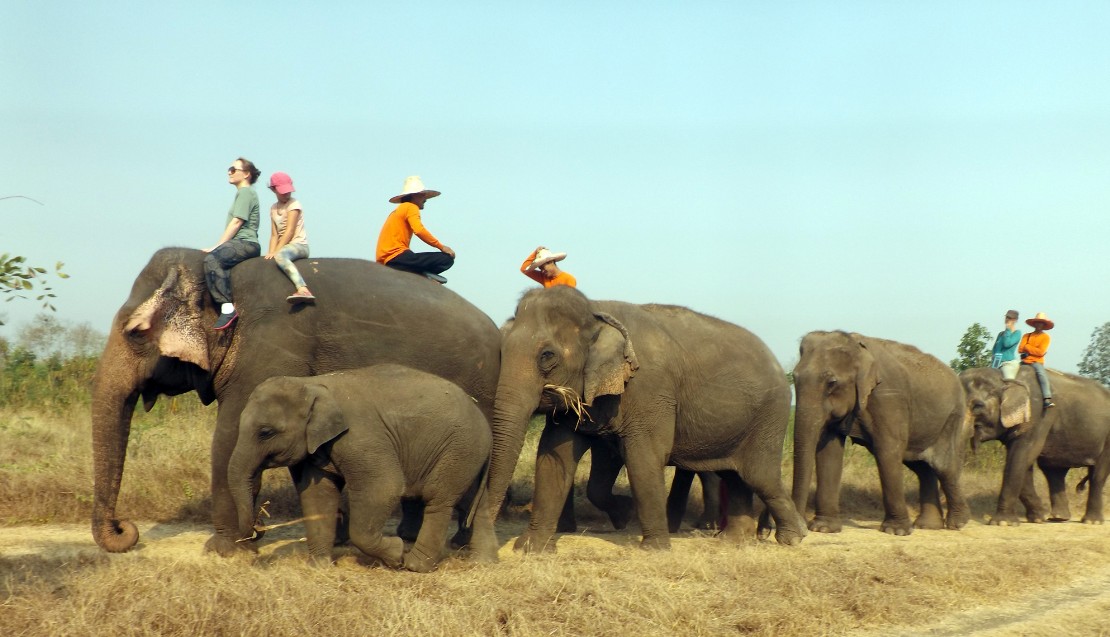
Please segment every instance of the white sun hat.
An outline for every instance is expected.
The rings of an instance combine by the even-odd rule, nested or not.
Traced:
[[[532,268],[538,268],[549,262],[557,262],[566,258],[567,254],[564,252],[555,253],[545,248],[538,250],[532,264]]]
[[[401,203],[402,198],[414,194],[426,194],[428,198],[439,196],[441,193],[438,191],[426,189],[420,177],[414,175],[406,178],[403,185],[402,193],[389,199],[390,203]]]

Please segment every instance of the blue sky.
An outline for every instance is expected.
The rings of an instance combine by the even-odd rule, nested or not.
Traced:
[[[42,201],[0,200],[0,252],[19,252],[44,265],[63,260],[72,278],[56,285],[58,318],[105,330],[152,251],[168,245],[208,248],[219,236],[234,192],[224,170],[238,156],[292,175],[304,208],[313,257],[372,257],[377,233],[406,175],[417,174],[444,195],[428,203],[423,220],[459,257],[448,284],[500,323],[530,283],[516,268],[538,243],[570,254],[563,265],[591,298],[681,304],[745,326],[765,340],[787,369],[794,365],[801,336],[814,329],[845,329],[913,344],[947,362],[971,322],[999,330],[1005,309],[1046,313],[1056,322],[1048,365],[1074,372],[1094,329],[1110,319],[1106,246],[1110,191],[1110,4],[981,2],[391,3],[73,3],[13,1],[1,6],[0,195],[24,195]],[[0,306],[9,323],[0,332],[8,337],[39,308],[19,301]],[[264,210],[274,197],[259,183]]]

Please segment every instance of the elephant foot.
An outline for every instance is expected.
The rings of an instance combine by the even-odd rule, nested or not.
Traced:
[[[645,537],[641,539],[640,548],[648,550],[668,550],[671,548],[669,536],[655,536],[651,537]]]
[[[961,510],[957,512],[950,510],[946,522],[946,528],[950,530],[959,530],[965,527],[970,522],[970,514],[968,510]]]
[[[1048,520],[1050,522],[1068,522],[1071,518],[1070,510],[1065,508],[1066,509],[1054,509],[1050,514]]]
[[[1047,520],[1044,514],[1040,512],[1030,512],[1026,514],[1026,520],[1031,523],[1040,524],[1044,523]]]
[[[1093,525],[1100,525],[1104,524],[1103,514],[1099,513],[1095,514],[1093,513],[1088,513],[1082,518],[1081,522],[1084,524]]]
[[[550,536],[542,540],[527,532],[518,538],[514,543],[514,550],[526,553],[541,552],[552,553],[556,553],[555,540]]]
[[[309,554],[308,559],[309,565],[318,568],[330,568],[334,564],[331,554],[326,555],[322,554],[318,555],[314,554]]]
[[[403,567],[410,571],[424,573],[431,572],[435,567],[438,562],[438,560],[428,556],[418,549],[414,547],[411,551],[403,554]]]
[[[775,535],[776,542],[782,545],[791,546],[799,545],[802,541],[805,535],[800,528],[796,529],[780,527],[776,530]]]
[[[222,557],[229,557],[247,552],[252,553],[258,553],[256,538],[242,541],[242,542],[217,534],[210,537],[206,542],[204,549],[204,553],[214,553]]]
[[[490,564],[497,563],[499,560],[496,548],[477,550],[472,547],[469,557],[471,561],[484,564]]]
[[[382,537],[380,543],[381,548],[370,555],[380,559],[386,567],[393,568],[400,568],[404,563],[404,541],[399,537]]]
[[[456,550],[463,548],[471,544],[473,533],[473,528],[471,527],[464,526],[460,524],[459,528],[455,535],[451,538],[450,543],[451,547]]]
[[[808,530],[820,533],[839,533],[842,529],[842,524],[839,518],[835,518],[826,516],[817,516],[808,523]]]
[[[625,496],[614,496],[614,504],[607,512],[613,527],[617,530],[621,530],[625,529],[635,513],[635,509],[632,498]]]
[[[913,529],[913,525],[909,522],[908,518],[903,519],[893,518],[885,518],[880,527],[880,530],[885,533],[897,536],[908,536],[912,534]]]
[[[989,519],[989,525],[996,526],[1013,526],[1015,527],[1020,525],[1020,521],[1017,515],[1013,513],[1004,513],[998,512]]]
[[[946,527],[944,521],[939,515],[933,514],[919,516],[914,522],[913,525],[915,529],[930,530],[940,530]]]

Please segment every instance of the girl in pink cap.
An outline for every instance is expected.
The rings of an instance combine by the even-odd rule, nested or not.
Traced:
[[[271,175],[269,188],[275,193],[277,200],[270,208],[271,226],[271,237],[268,252],[264,255],[264,259],[274,259],[296,288],[295,293],[287,297],[287,301],[291,303],[313,302],[315,299],[293,262],[298,259],[306,258],[309,254],[309,248],[303,222],[302,204],[290,195],[295,190],[290,176],[283,172],[276,172]]]

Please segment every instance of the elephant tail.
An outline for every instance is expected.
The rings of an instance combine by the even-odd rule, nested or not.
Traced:
[[[1089,469],[1087,475],[1080,480],[1076,487],[1076,493],[1083,493],[1086,489],[1087,484],[1090,482],[1090,477],[1091,470]]]
[[[474,518],[482,503],[487,496],[490,460],[488,460],[483,466],[480,474],[477,480],[478,486],[477,494],[473,499],[467,515],[465,525],[470,528],[473,524]]]

